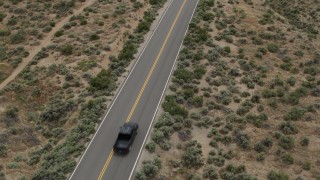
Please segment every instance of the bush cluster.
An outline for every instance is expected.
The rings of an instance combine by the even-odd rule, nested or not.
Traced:
[[[77,109],[77,105],[73,100],[63,101],[59,98],[54,98],[53,100],[49,102],[45,109],[40,115],[40,119],[42,122],[55,123],[59,122],[62,118],[63,117],[65,117],[68,112],[73,111]]]
[[[142,163],[142,170],[136,174],[134,179],[137,180],[146,180],[154,177],[159,171],[162,167],[162,164],[160,159],[158,158],[154,158],[156,159],[144,161]]]
[[[269,172],[267,176],[268,180],[289,180],[289,176],[286,174],[282,172],[277,172],[272,170],[272,171]]]
[[[66,179],[65,175],[71,172],[76,165],[76,161],[72,158],[79,156],[85,148],[83,144],[88,141],[87,137],[95,131],[95,124],[99,121],[104,109],[104,105],[105,99],[101,98],[97,98],[89,101],[81,110],[80,114],[78,118],[78,125],[71,130],[69,134],[63,142],[55,147],[54,147],[52,151],[46,150],[43,156],[43,160],[38,169],[32,176],[32,180],[53,179]]]
[[[162,107],[164,111],[169,113],[169,114],[173,116],[178,115],[183,116],[181,117],[186,118],[188,115],[188,110],[186,108],[182,107],[178,104],[176,98],[178,97],[171,95],[167,95],[165,98],[164,102],[162,103]]]
[[[110,70],[108,70],[102,69],[98,74],[97,76],[92,78],[89,83],[90,84],[89,91],[94,92],[100,91],[109,93],[116,89],[116,77],[112,74]]]
[[[232,179],[240,179],[253,180],[257,180],[257,178],[251,175],[246,173],[246,169],[244,165],[240,165],[238,166],[231,164],[230,164],[221,170],[220,175],[221,179],[227,180]]]
[[[194,168],[196,169],[202,166],[203,165],[202,152],[201,148],[201,144],[194,140],[190,141],[188,141],[185,145],[183,155],[182,154],[183,165],[188,168]]]

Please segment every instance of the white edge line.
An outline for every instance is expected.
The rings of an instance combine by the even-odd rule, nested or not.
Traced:
[[[163,19],[163,18],[167,12],[173,1],[174,0],[171,0],[170,4],[167,7],[161,17],[158,23],[153,31],[151,35],[141,52],[138,58],[134,64],[134,65],[131,69],[128,76],[126,78],[124,82],[121,86],[121,87],[118,92],[116,96],[113,100],[112,103],[109,108],[106,114],[100,124],[93,137],[87,147],[85,151],[78,162],[76,167],[73,172],[69,178],[69,180],[71,180],[73,176],[81,162],[86,153],[94,139],[99,131],[100,128],[104,122],[109,113],[118,97],[127,81],[129,78],[135,67],[139,61],[147,46],[151,40],[153,36],[157,30],[159,26]]]
[[[168,78],[165,86],[162,92],[162,94],[158,103],[157,107],[150,124],[146,135],[144,139],[143,143],[141,147],[137,158],[131,172],[129,177],[128,180],[131,180],[133,173],[140,157],[146,141],[150,132],[152,126],[155,118],[159,109],[159,107],[161,103],[165,92],[167,88],[167,86],[171,77],[171,75],[174,69],[175,69],[175,64],[176,66],[177,59],[180,53],[180,51],[183,45],[184,39],[183,37],[183,40],[179,48],[179,50],[177,54],[173,65]],[[185,32],[184,37],[185,37],[188,31],[189,27],[190,24],[193,18],[193,16],[197,7],[199,0],[198,0],[195,7],[187,28]]]

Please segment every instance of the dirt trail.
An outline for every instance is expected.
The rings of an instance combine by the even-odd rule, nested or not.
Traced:
[[[4,88],[7,85],[13,80],[14,80],[17,75],[23,70],[34,57],[42,48],[47,46],[50,44],[53,37],[55,33],[63,27],[63,25],[67,23],[72,16],[80,14],[85,8],[91,5],[96,1],[94,0],[87,0],[80,8],[73,11],[73,14],[70,15],[64,18],[55,25],[55,26],[47,35],[43,40],[41,40],[39,45],[37,46],[32,47],[32,48],[29,52],[29,56],[23,59],[21,63],[18,66],[7,79],[3,81],[0,85],[0,90]]]

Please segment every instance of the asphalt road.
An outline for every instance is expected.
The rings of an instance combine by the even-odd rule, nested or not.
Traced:
[[[123,86],[116,97],[107,114],[85,152],[75,170],[69,178],[73,180],[92,180],[96,179],[113,180],[128,180],[135,166],[154,116],[170,75],[185,34],[197,3],[197,0],[173,0],[164,15],[158,26],[127,79]],[[139,129],[130,153],[125,156],[119,156],[113,153],[112,148],[120,128],[126,121],[135,122],[139,123]]]

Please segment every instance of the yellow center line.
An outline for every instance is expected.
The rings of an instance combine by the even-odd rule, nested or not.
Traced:
[[[104,173],[106,170],[108,166],[108,165],[110,162],[113,156],[114,152],[113,150],[112,150],[109,155],[107,161],[106,159],[106,163],[105,163],[103,168],[98,178],[100,180],[101,180],[104,174]]]
[[[169,31],[161,48],[153,64],[141,89],[130,112],[126,120],[126,122],[129,122],[136,108],[145,89],[146,85],[147,85],[152,74],[159,60],[162,53],[173,30],[180,15],[184,6],[185,6],[186,0],[184,0],[182,6],[181,6],[177,15]],[[109,154],[108,158],[103,167],[98,178],[98,180],[101,180],[112,158],[114,153],[113,149]]]

